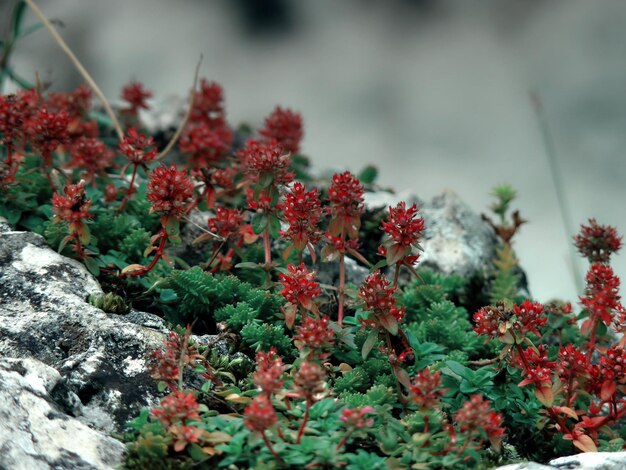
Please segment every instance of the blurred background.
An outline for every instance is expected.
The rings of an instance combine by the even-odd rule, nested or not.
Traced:
[[[345,168],[357,171],[370,162],[380,167],[379,183],[429,199],[447,189],[455,191],[477,212],[486,211],[491,199],[488,193],[495,184],[510,183],[519,191],[515,206],[528,221],[514,243],[534,296],[543,302],[557,296],[575,302],[579,293],[574,276],[577,269],[582,277],[588,264],[581,260],[575,268],[569,255],[572,231],[591,216],[626,233],[626,4],[621,0],[308,0],[38,0],[47,16],[63,22],[59,31],[108,96],[117,99],[122,85],[136,78],[155,93],[154,104],[172,95],[186,95],[198,57],[204,56],[200,75],[224,85],[229,122],[259,125],[278,103],[303,113],[306,133],[303,149],[318,169]],[[36,72],[56,90],[68,90],[83,82],[45,30],[41,30],[20,41],[12,58],[13,69],[32,80]],[[564,183],[563,193],[572,210],[573,230],[563,224],[539,122],[528,95],[532,89],[542,98],[545,119],[553,135],[556,163]],[[0,26],[6,29],[12,0],[0,0]],[[626,280],[626,248],[612,263]],[[25,24],[37,22],[31,14]]]

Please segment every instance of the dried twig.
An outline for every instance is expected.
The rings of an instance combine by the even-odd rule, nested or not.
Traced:
[[[27,4],[48,30],[54,39],[70,60],[100,100],[106,111],[114,127],[119,139],[122,140],[124,136],[123,131],[117,118],[105,96],[93,79],[62,38],[48,19],[34,2],[33,0],[25,0]]]
[[[163,159],[171,150],[178,140],[182,132],[188,121],[190,116],[193,109],[195,93],[196,90],[200,66],[202,62],[203,56],[201,55],[196,67],[189,105],[187,110],[174,135],[170,140],[164,149],[155,157],[154,161],[158,161]]]

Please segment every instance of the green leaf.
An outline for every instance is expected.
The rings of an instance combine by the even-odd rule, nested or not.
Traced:
[[[180,230],[180,225],[179,221],[176,217],[172,216],[168,216],[166,220],[165,228],[167,233],[169,237],[175,238],[178,237]]]
[[[251,223],[253,230],[255,234],[261,234],[269,224],[269,219],[267,215],[268,214],[258,213],[253,216]]]
[[[391,315],[383,315],[379,320],[381,324],[387,331],[393,335],[397,335],[398,331],[398,322],[396,318]]]
[[[279,218],[273,215],[269,217],[269,229],[270,235],[274,238],[279,238],[281,226]]]
[[[371,165],[367,166],[359,173],[358,178],[363,184],[373,184],[378,176],[378,169],[374,166]]]
[[[88,257],[84,259],[84,263],[87,268],[92,275],[97,276],[100,274],[100,267],[98,262],[96,259]]]
[[[27,4],[23,1],[19,1],[16,5],[13,12],[12,27],[12,41],[15,41],[19,36],[21,32],[23,24],[23,20],[27,10]]]
[[[462,378],[471,382],[474,377],[473,371],[470,369],[455,361],[447,361],[446,364],[447,368],[451,371],[456,375]],[[445,369],[441,371],[445,374]],[[449,375],[451,374],[446,374]]]
[[[260,187],[264,189],[267,188],[272,185],[272,184],[274,180],[274,174],[270,172],[263,172],[259,177],[259,178],[258,182]]]
[[[378,340],[378,331],[372,329],[369,333],[363,345],[361,353],[363,361],[365,361]]]

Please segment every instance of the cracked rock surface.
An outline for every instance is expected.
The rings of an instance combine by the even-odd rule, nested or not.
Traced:
[[[151,323],[149,314],[136,314],[129,317],[107,314],[87,303],[86,299],[89,294],[102,292],[97,282],[80,263],[62,256],[49,248],[42,237],[34,233],[13,231],[0,220],[0,357],[36,359],[56,370],[59,376],[49,395],[64,412],[103,432],[120,431],[127,420],[135,416],[143,406],[157,404],[158,396],[155,381],[148,375],[146,362],[151,351],[162,346],[164,327],[156,316]]]
[[[37,360],[31,359],[12,359],[2,358],[0,362],[0,418],[2,422],[0,429],[0,468],[15,470],[66,469],[112,469],[123,461],[124,444],[93,429],[80,421],[67,415],[56,406],[50,394],[61,379],[59,372]]]

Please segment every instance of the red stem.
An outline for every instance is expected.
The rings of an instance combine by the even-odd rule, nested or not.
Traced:
[[[596,335],[599,322],[598,319],[595,319],[590,338],[589,343],[586,360],[586,365],[589,366],[591,361],[592,355],[595,347]]]
[[[272,446],[271,443],[268,438],[264,430],[261,434],[264,441],[271,453],[277,461],[278,463],[282,465],[283,463],[279,456],[275,451]]]
[[[350,436],[352,432],[352,430],[349,430],[339,443],[336,448],[336,450],[338,453],[345,444]]]
[[[298,435],[296,440],[296,444],[299,444],[304,433],[305,428],[309,418],[309,411],[311,404],[309,400],[307,400],[306,403],[306,408],[302,423],[298,433]]]
[[[161,233],[161,240],[158,248],[157,249],[156,253],[151,262],[148,266],[138,270],[127,273],[124,273],[119,276],[123,278],[130,277],[136,277],[141,276],[147,273],[153,269],[163,254],[164,248],[168,237],[167,233],[164,228]]]
[[[344,299],[345,277],[345,254],[341,252],[340,256],[340,260],[339,273],[340,277],[339,281],[338,304],[338,324],[341,329],[343,323],[344,309]]]
[[[137,166],[135,163],[133,166],[133,170],[129,187],[126,193],[118,210],[118,212],[122,212],[125,208],[128,201],[134,191],[134,184],[136,177],[137,170]]]

